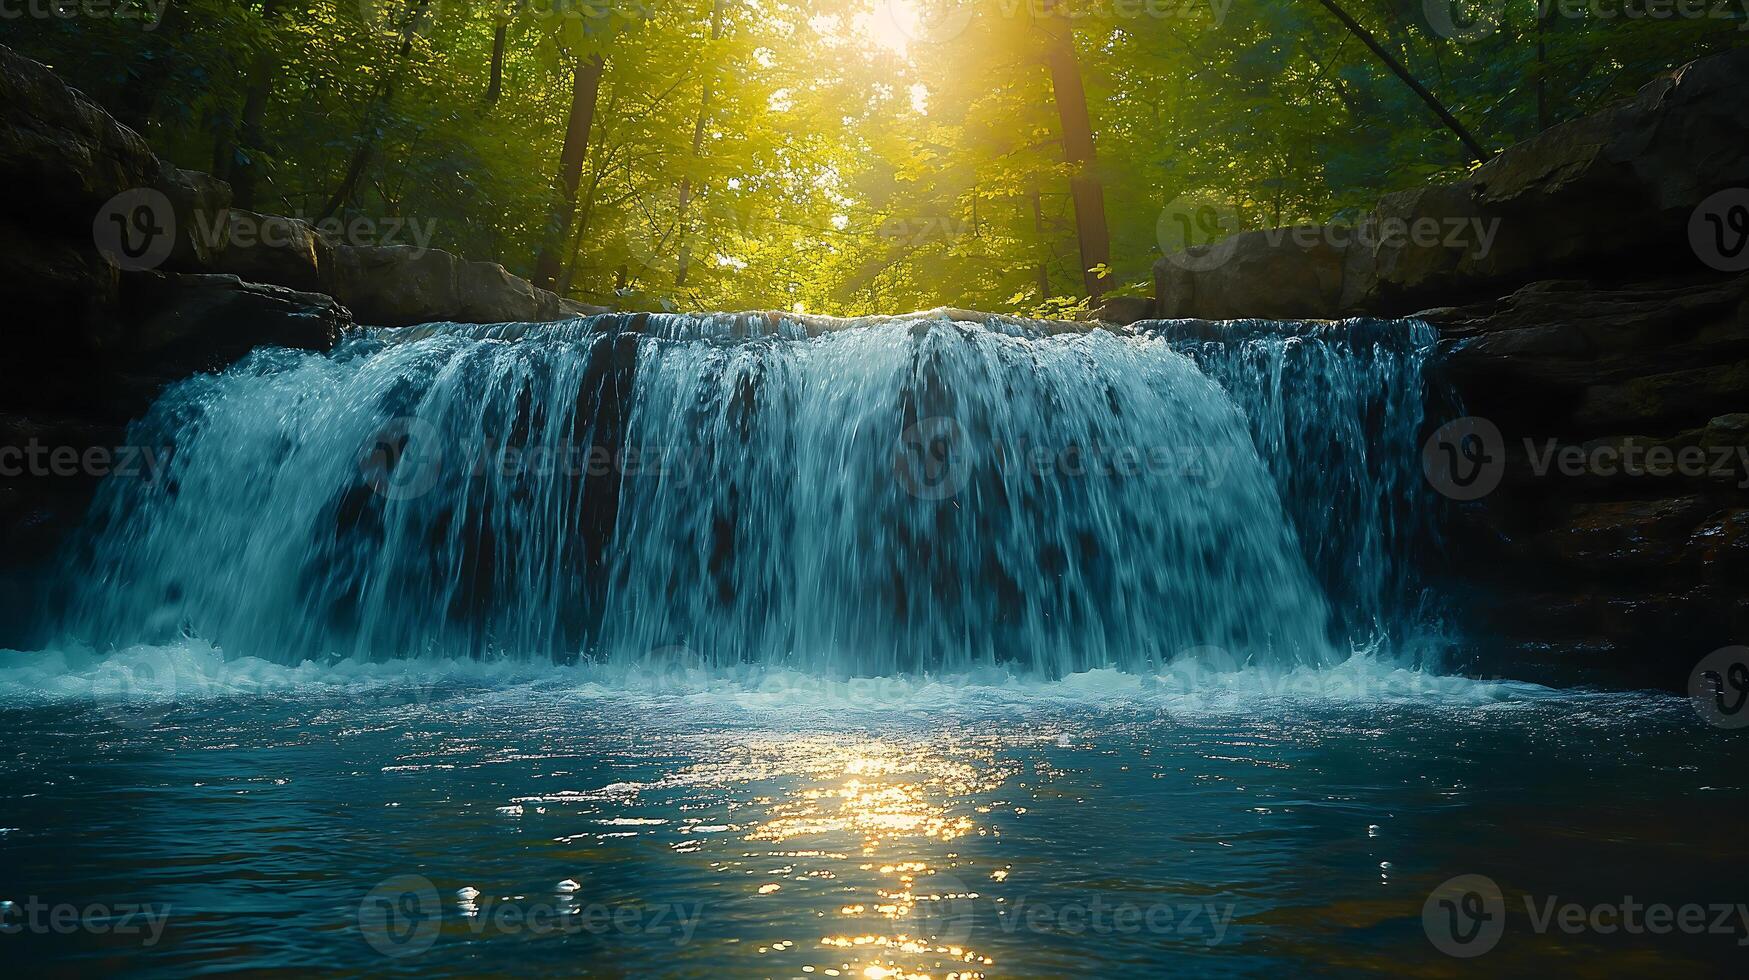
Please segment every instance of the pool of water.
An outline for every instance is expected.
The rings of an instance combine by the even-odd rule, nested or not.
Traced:
[[[189,646],[134,649],[105,659],[39,652],[0,655],[0,728],[7,742],[0,792],[0,946],[15,966],[169,974],[247,970],[421,974],[554,973],[841,977],[1055,976],[1152,971],[1215,975],[1563,970],[1589,974],[1716,973],[1742,960],[1749,933],[1744,737],[1707,724],[1683,697],[1433,677],[1359,659],[1332,669],[1135,676],[1100,670],[1046,683],[994,675],[835,682],[771,669],[667,673],[422,662],[282,668]]]

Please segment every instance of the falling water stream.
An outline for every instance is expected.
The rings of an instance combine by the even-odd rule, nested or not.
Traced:
[[[1118,332],[940,312],[854,321],[772,315],[612,315],[560,323],[361,330],[328,355],[275,349],[172,387],[128,438],[166,452],[150,478],[109,480],[67,556],[48,650],[0,652],[0,724],[12,747],[0,804],[0,926],[39,903],[163,909],[162,934],[27,929],[7,938],[28,955],[102,963],[131,949],[155,972],[260,968],[466,973],[520,970],[790,976],[1057,975],[1167,968],[1202,973],[1438,969],[1452,940],[1423,908],[1449,878],[1484,875],[1509,902],[1494,958],[1510,967],[1621,965],[1622,935],[1539,931],[1525,901],[1740,901],[1746,848],[1716,827],[1747,800],[1742,771],[1682,698],[1463,678],[1446,652],[1463,635],[1462,611],[1436,588],[1441,508],[1420,475],[1418,450],[1437,392],[1434,331],[1413,320],[1326,324],[1150,322]],[[1735,954],[1737,934],[1663,936],[1661,961],[1705,969]]]

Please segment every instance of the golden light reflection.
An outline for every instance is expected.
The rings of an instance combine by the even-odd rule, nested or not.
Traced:
[[[1017,770],[986,748],[800,738],[769,747],[784,760],[768,768],[803,775],[800,785],[759,801],[765,818],[756,820],[744,811],[745,841],[781,846],[745,856],[769,863],[757,865],[757,895],[778,892],[789,901],[817,900],[820,913],[843,924],[818,937],[818,960],[803,968],[807,974],[866,978],[981,977],[994,960],[968,944],[981,903],[990,901],[966,881],[1001,882],[1009,874],[1009,864],[983,862],[951,845],[969,839],[998,840],[1001,832],[989,819],[1004,812],[1007,805],[991,797]],[[981,912],[993,922],[993,906]],[[782,952],[782,944],[761,948]]]

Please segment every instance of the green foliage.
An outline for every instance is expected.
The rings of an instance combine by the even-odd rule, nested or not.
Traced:
[[[209,170],[253,164],[261,175],[257,209],[315,217],[339,185],[360,136],[373,143],[372,161],[341,216],[404,217],[435,228],[432,244],[529,274],[548,218],[576,64],[594,54],[607,59],[563,284],[578,299],[648,309],[769,307],[850,314],[952,305],[1066,317],[1086,312],[1075,225],[1043,42],[1046,13],[1066,14],[1073,30],[1094,124],[1114,256],[1104,281],[1140,292],[1159,249],[1157,217],[1182,196],[1215,202],[1245,227],[1331,219],[1368,207],[1380,193],[1461,174],[1471,165],[1461,144],[1399,79],[1314,0],[973,0],[964,19],[950,0],[723,0],[721,38],[711,39],[712,0],[275,0],[173,0],[166,22],[147,32],[137,20],[80,18],[14,21],[6,42],[51,65],[123,118],[141,120],[159,153],[185,167]],[[1542,120],[1555,125],[1627,96],[1661,70],[1745,39],[1743,20],[1625,18],[1613,4],[1554,7],[1538,29],[1538,0],[1456,0],[1456,24],[1486,27],[1440,34],[1421,0],[1346,0],[1347,8],[1491,149],[1534,135]],[[270,66],[262,147],[236,140],[253,67]],[[494,33],[506,28],[502,97],[487,103]]]

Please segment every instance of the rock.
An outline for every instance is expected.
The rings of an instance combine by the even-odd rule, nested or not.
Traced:
[[[160,217],[175,236],[171,251],[160,267],[166,271],[193,272],[215,271],[217,258],[226,247],[231,190],[228,184],[202,172],[180,169],[165,163],[151,186],[165,195],[170,205],[170,215]]]
[[[1710,268],[1689,239],[1689,218],[1708,196],[1728,188],[1749,186],[1749,82],[1749,48],[1697,60],[1644,87],[1635,98],[1553,128],[1506,149],[1461,181],[1384,196],[1353,231],[1301,238],[1298,229],[1251,232],[1164,258],[1155,264],[1156,299],[1162,316],[1271,317],[1397,316],[1434,302],[1468,303],[1537,281],[1578,273],[1647,276],[1700,273]],[[1328,255],[1331,249],[1341,256],[1335,296],[1329,291]],[[1258,238],[1278,235],[1271,245]]]
[[[1477,267],[1495,248],[1493,229],[1474,202],[1469,184],[1442,185],[1385,195],[1354,232],[1345,251],[1339,301],[1329,309],[1360,312],[1399,307],[1414,297],[1432,296],[1462,298],[1474,291],[1465,288],[1465,279],[1477,276]]]
[[[1628,381],[1590,386],[1583,393],[1574,414],[1574,422],[1581,430],[1590,431],[1627,424],[1690,423],[1711,417],[1721,406],[1749,405],[1749,360],[1731,363],[1633,379]]]
[[[45,66],[0,45],[0,212],[19,220],[28,219],[52,235],[89,239],[93,217],[104,203],[120,191],[149,184],[159,174],[159,161],[137,133],[116,121],[77,91],[68,87]]]
[[[531,322],[556,320],[576,315],[558,296],[511,274],[496,263],[462,261],[444,251],[414,246],[337,246],[334,250],[332,293],[363,323],[380,326],[402,326],[445,321],[476,323]]]
[[[1495,418],[1501,425],[1573,436],[1592,436],[1639,429],[1632,405],[1645,393],[1661,386],[1648,378],[1712,371],[1749,358],[1749,275],[1730,277],[1676,277],[1611,289],[1571,280],[1535,283],[1495,302],[1416,313],[1440,328],[1443,335],[1441,369],[1464,393],[1470,412]],[[1699,399],[1686,410],[1676,403],[1680,392],[1666,392],[1656,410],[1677,424],[1696,424],[1731,410],[1730,404],[1705,402],[1729,394],[1727,389]]]
[[[117,270],[90,247],[53,238],[44,238],[10,221],[0,220],[0,307],[7,312],[0,319],[0,338],[9,354],[0,365],[0,377],[11,373],[8,367],[25,368],[34,360],[55,352],[84,353],[96,349],[118,328],[114,320],[119,278]]]
[[[246,281],[264,283],[304,292],[321,292],[329,289],[333,271],[333,248],[308,221],[231,208],[228,215],[226,246],[216,257],[212,271],[236,276]]]
[[[458,305],[447,318],[461,322],[489,323],[519,321],[551,321],[565,318],[566,314],[560,305],[558,296],[546,290],[539,289],[521,278],[513,276],[498,263],[478,261],[461,261],[456,265]]]
[[[1155,262],[1155,316],[1167,319],[1310,318],[1327,316],[1339,306],[1344,259],[1342,243],[1349,232],[1339,226],[1298,226],[1293,228],[1243,232],[1211,245],[1199,246]]]
[[[331,293],[350,309],[361,323],[379,326],[402,326],[448,319],[460,309],[455,256],[444,251],[413,246],[341,246],[334,248],[334,270]]]
[[[1118,325],[1127,325],[1153,318],[1154,302],[1149,297],[1126,296],[1114,296],[1105,298],[1094,314],[1095,320]]]
[[[349,312],[328,296],[243,281],[232,275],[139,273],[124,279],[123,306],[133,315],[122,349],[115,353],[171,377],[222,369],[260,345],[320,351],[329,350],[352,321]]]

